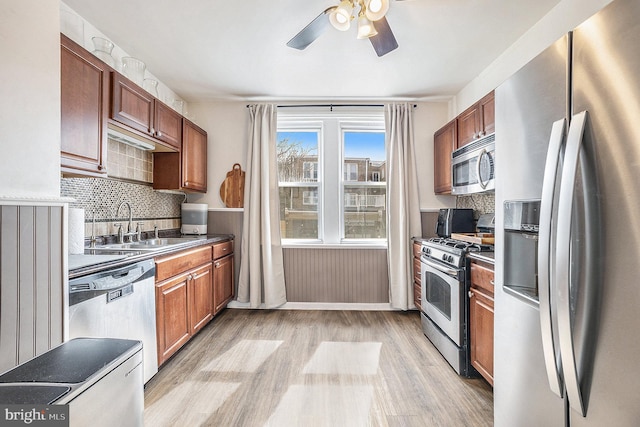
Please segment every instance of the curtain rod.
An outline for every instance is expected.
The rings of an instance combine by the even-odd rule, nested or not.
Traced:
[[[305,107],[309,108],[311,107],[315,108],[322,107],[329,107],[332,112],[334,107],[376,107],[380,108],[386,106],[383,104],[293,104],[291,105],[277,105],[277,108],[286,108]],[[417,108],[417,104],[413,104],[413,108]],[[246,107],[248,108],[251,106],[247,103]]]

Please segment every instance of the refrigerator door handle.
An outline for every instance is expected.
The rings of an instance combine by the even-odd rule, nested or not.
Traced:
[[[570,263],[572,210],[579,158],[587,116],[587,112],[583,111],[573,116],[570,124],[565,152],[560,188],[559,199],[557,233],[555,275],[557,287],[558,327],[558,333],[565,386],[570,406],[585,417],[585,406],[578,376],[573,333],[571,302]]]
[[[555,286],[551,256],[551,238],[553,230],[552,221],[556,220],[553,215],[556,204],[554,197],[557,186],[556,179],[565,136],[566,120],[562,119],[553,123],[545,165],[542,190],[539,227],[538,254],[538,283],[540,322],[542,337],[543,351],[548,381],[551,390],[559,397],[563,397],[562,368],[560,361],[556,356],[558,347],[554,340],[553,329],[553,314],[555,310],[554,303],[551,298]]]

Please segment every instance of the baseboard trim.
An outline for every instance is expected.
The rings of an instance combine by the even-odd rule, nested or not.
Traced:
[[[274,309],[283,310],[339,310],[343,311],[347,310],[356,311],[397,311],[388,303],[332,303],[310,302],[288,302]],[[226,308],[239,309],[251,309],[248,303],[243,303],[236,301],[231,301]],[[265,309],[264,304],[257,308],[260,309]]]

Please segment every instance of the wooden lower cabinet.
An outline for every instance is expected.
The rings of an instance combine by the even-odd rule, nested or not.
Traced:
[[[213,288],[213,268],[211,263],[209,263],[192,272],[190,275],[189,285],[188,289],[190,296],[191,309],[189,310],[190,314],[190,333],[194,334],[207,324],[213,317],[213,297],[214,293]]]
[[[471,365],[493,386],[493,366],[494,356],[493,352],[494,336],[494,292],[493,285],[494,271],[492,265],[472,261],[470,277],[471,285],[469,293],[470,303],[470,341]]]
[[[156,286],[156,305],[158,360],[160,365],[172,355],[190,339],[189,310],[188,279],[189,274],[184,274],[168,280]]]
[[[221,311],[234,296],[234,271],[233,240],[209,246],[203,246],[156,258],[156,318],[158,349],[158,361],[160,365],[166,361],[198,332],[211,321],[214,316]]]
[[[418,309],[421,309],[421,264],[420,260],[421,252],[421,244],[414,241],[413,246],[413,272],[414,294],[414,303]]]
[[[226,305],[234,296],[234,258],[232,254],[219,259],[214,262],[213,284],[214,306],[213,314],[216,314],[226,307]]]

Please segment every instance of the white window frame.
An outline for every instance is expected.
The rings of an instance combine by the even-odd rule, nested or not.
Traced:
[[[329,112],[325,109],[286,108],[278,110],[278,132],[297,131],[307,131],[318,132],[318,182],[304,182],[301,186],[317,186],[318,235],[318,240],[302,239],[282,239],[283,247],[298,247],[315,246],[347,248],[352,247],[362,248],[369,247],[379,248],[388,246],[386,239],[344,239],[344,205],[345,183],[359,186],[386,186],[385,182],[379,183],[363,181],[344,181],[344,132],[385,132],[383,108],[374,110],[370,107],[348,111],[344,110]],[[291,186],[290,183],[278,183],[282,186]]]

